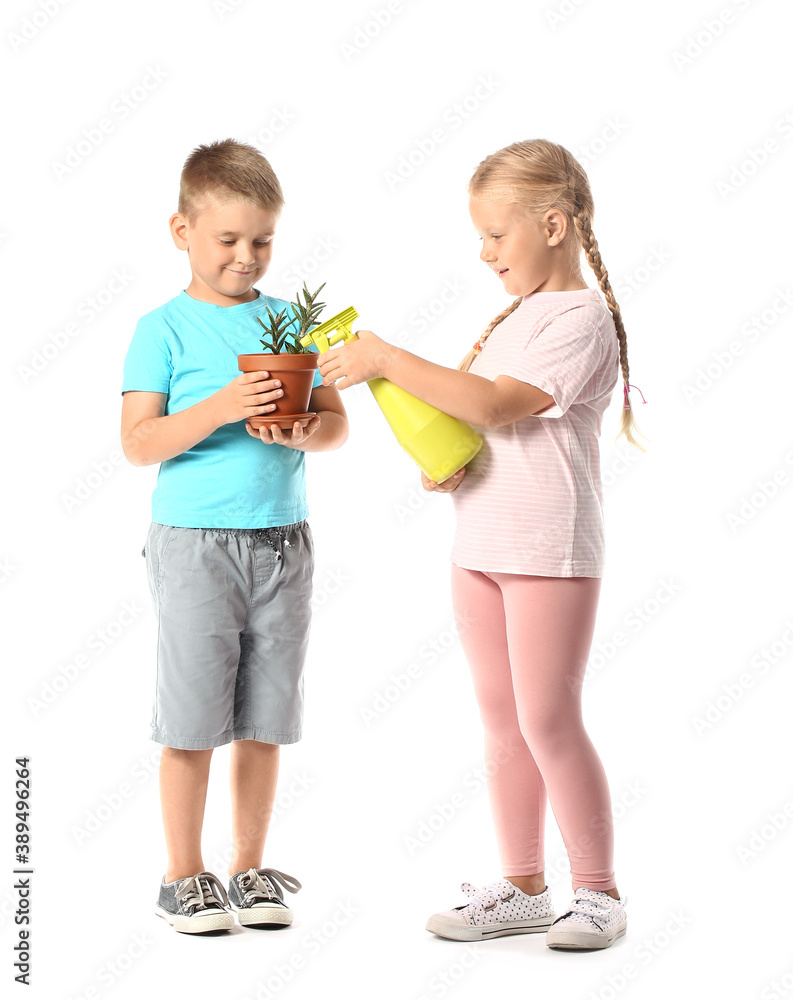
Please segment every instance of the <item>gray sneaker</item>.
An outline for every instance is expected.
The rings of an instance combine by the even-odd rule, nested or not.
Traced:
[[[205,871],[194,876],[167,883],[161,882],[158,902],[155,908],[155,913],[168,921],[176,931],[187,933],[200,933],[231,928],[234,924],[234,916],[227,908],[229,901],[223,885],[212,873]]]
[[[236,911],[240,925],[279,926],[291,924],[293,919],[293,912],[283,901],[283,887],[294,894],[302,887],[301,883],[291,876],[271,868],[251,869],[246,872],[241,871],[234,874],[229,881],[228,897],[230,905]]]

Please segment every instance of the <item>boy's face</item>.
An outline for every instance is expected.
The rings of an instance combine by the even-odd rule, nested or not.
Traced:
[[[229,306],[253,300],[257,296],[252,286],[267,272],[272,254],[272,243],[279,214],[240,199],[226,200],[207,195],[192,227],[185,215],[177,212],[170,219],[171,234],[177,247],[188,251],[193,280],[186,290],[193,298],[223,306]]]

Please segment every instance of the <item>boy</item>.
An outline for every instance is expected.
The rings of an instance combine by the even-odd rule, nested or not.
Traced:
[[[171,216],[170,229],[175,245],[188,253],[192,276],[188,289],[139,320],[124,365],[121,437],[124,454],[133,465],[161,464],[152,502],[152,519],[144,551],[150,588],[158,620],[157,680],[152,719],[152,739],[162,744],[160,795],[168,861],[155,911],[179,931],[193,933],[232,927],[234,908],[241,924],[289,924],[293,913],[284,903],[282,887],[296,893],[299,881],[260,864],[275,793],[280,746],[302,738],[303,666],[309,630],[314,550],[306,507],[304,452],[337,449],[347,438],[347,418],[337,390],[315,375],[309,407],[317,414],[305,428],[253,430],[245,418],[274,411],[281,384],[266,372],[238,374],[236,355],[257,350],[261,328],[255,318],[288,305],[253,288],[269,267],[275,228],[284,202],[280,184],[266,159],[252,147],[229,139],[197,147],[186,160],[181,176],[178,211]],[[215,874],[205,871],[201,853],[201,833],[212,748],[231,742],[232,849],[228,895]]]

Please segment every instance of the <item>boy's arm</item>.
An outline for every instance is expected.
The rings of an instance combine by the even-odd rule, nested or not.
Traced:
[[[121,443],[125,456],[133,465],[142,466],[159,463],[184,452],[205,438],[219,427],[211,397],[178,413],[164,416],[167,394],[147,391],[126,391],[123,397],[122,408]]]
[[[123,394],[121,432],[121,443],[125,456],[133,465],[142,466],[160,463],[185,452],[207,437],[222,425],[269,412],[271,404],[282,394],[266,371],[241,374],[220,390],[204,400],[176,413],[164,415],[167,393],[128,390]]]
[[[346,412],[339,393],[335,386],[318,386],[312,389],[309,405],[310,409],[316,412],[321,421],[319,429],[306,441],[302,450],[307,451],[319,451],[336,449],[342,446],[347,439],[349,426]]]

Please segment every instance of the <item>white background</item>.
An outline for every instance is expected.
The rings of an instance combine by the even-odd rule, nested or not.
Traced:
[[[791,910],[790,652],[793,618],[788,577],[793,435],[789,429],[790,303],[790,8],[781,0],[639,3],[623,0],[475,3],[429,2],[239,3],[70,0],[24,0],[3,6],[3,200],[0,221],[5,323],[2,596],[5,677],[0,983],[13,990],[13,758],[30,754],[33,772],[32,996],[49,998],[169,996],[418,998],[502,995],[656,998],[676,994],[767,999],[792,991]],[[483,156],[518,139],[549,137],[578,155],[590,178],[596,205],[594,229],[625,320],[638,423],[649,439],[646,456],[617,443],[620,396],[605,414],[601,443],[609,551],[585,696],[586,725],[607,769],[614,802],[617,886],[628,898],[629,934],[608,951],[584,954],[553,953],[536,934],[465,946],[424,931],[427,914],[462,903],[459,882],[481,883],[500,874],[480,768],[480,722],[453,622],[448,581],[453,516],[449,497],[422,495],[416,469],[397,445],[365,385],[344,394],[352,430],[342,451],[308,456],[309,506],[318,550],[304,741],[282,751],[281,792],[264,862],[302,880],[291,930],[199,938],[176,934],[152,912],[164,860],[149,713],[153,682],[154,620],[141,556],[157,469],[129,467],[119,447],[121,364],[138,318],[187,287],[190,270],[167,233],[182,164],[195,145],[230,136],[255,143],[274,165],[287,198],[264,291],[291,297],[301,276],[325,282],[329,312],[355,304],[364,328],[452,367],[508,300],[483,264],[467,210],[466,181]],[[204,833],[206,865],[223,876],[228,845],[228,747],[215,753]],[[561,838],[548,809],[547,877],[560,913],[572,894]],[[421,673],[402,693],[394,684],[412,663]],[[361,709],[386,706],[368,725]]]

